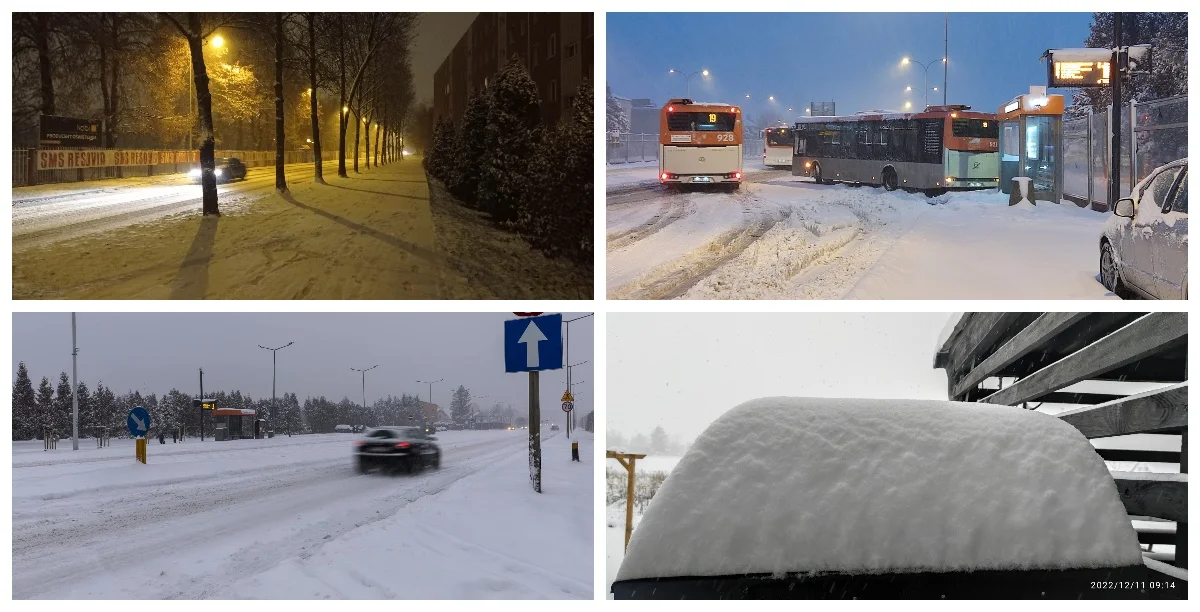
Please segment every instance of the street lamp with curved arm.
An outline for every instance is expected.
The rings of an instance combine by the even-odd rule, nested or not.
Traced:
[[[928,106],[928,93],[930,90],[928,86],[928,70],[933,64],[939,62],[944,63],[948,60],[945,57],[925,63],[915,60],[913,60],[906,56],[907,57],[902,58],[901,64],[902,66],[914,63],[923,67],[925,76],[925,85],[924,89],[925,95],[925,105]]]
[[[695,75],[699,74],[705,77],[708,77],[710,73],[707,69],[686,73],[670,68],[668,71],[669,74],[680,74],[685,76],[685,80],[686,92],[685,97],[690,98],[690,79]]]

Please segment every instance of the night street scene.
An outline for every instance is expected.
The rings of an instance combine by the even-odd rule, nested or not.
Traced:
[[[606,295],[611,299],[1187,299],[1187,13],[940,13],[722,13],[720,37],[711,36],[711,13],[608,13],[606,27]]]
[[[1184,312],[612,313],[607,317],[605,512],[606,595],[610,599],[824,599],[1020,600],[1111,599],[1182,600],[1188,599],[1188,313]]]
[[[593,599],[595,526],[593,324],[592,313],[87,313],[14,313],[12,383],[12,598],[17,599],[291,599]]]
[[[594,289],[593,13],[208,13],[13,13],[13,286],[13,299],[590,299]]]

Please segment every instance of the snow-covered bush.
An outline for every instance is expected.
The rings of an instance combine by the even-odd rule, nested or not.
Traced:
[[[497,76],[488,113],[485,143],[487,157],[481,169],[477,191],[477,202],[500,222],[512,222],[516,220],[519,208],[532,194],[538,178],[533,173],[533,165],[529,162],[537,156],[542,135],[540,120],[540,99],[537,87],[519,58],[514,55]]]
[[[536,247],[551,254],[560,254],[580,262],[593,262],[593,223],[594,219],[593,196],[593,94],[591,84],[585,80],[577,91],[570,111],[547,136],[535,162],[535,176],[539,177],[536,195],[523,203],[519,211],[518,226]]]
[[[454,137],[453,126],[448,120],[439,119],[435,125],[433,145],[424,160],[425,168],[429,175],[445,183],[448,179],[449,170],[453,160],[453,141]]]
[[[471,93],[455,141],[455,172],[452,181],[451,190],[459,200],[471,207],[476,207],[480,171],[490,157],[486,142],[489,110],[491,105],[491,93],[483,88]]]

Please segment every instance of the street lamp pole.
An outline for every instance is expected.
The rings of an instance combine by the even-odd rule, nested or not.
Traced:
[[[365,372],[372,370],[378,367],[378,364],[368,368],[364,369],[350,368],[352,371],[356,371],[362,373],[362,392],[364,412],[367,410],[367,407],[365,399]]]
[[[680,74],[685,76],[685,84],[686,92],[685,97],[690,98],[690,78],[698,74],[706,77],[709,76],[709,71],[705,69],[688,73],[683,73],[672,68],[668,70],[669,74]]]
[[[278,350],[291,346],[295,342],[290,342],[285,345],[275,348],[266,347],[262,345],[258,345],[259,347],[272,352],[272,391],[271,418],[272,428],[277,417],[276,394],[276,354]],[[289,438],[291,436],[290,423],[287,425]]]
[[[928,94],[929,90],[928,83],[928,70],[938,60],[934,60],[927,63],[923,63],[904,56],[901,63],[902,65],[910,63],[914,63],[924,68],[924,87],[925,105],[928,106]],[[940,59],[945,65],[947,61],[945,57],[944,57]]]

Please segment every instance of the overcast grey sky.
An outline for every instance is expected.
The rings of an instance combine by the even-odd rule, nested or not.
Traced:
[[[412,65],[416,100],[428,102],[432,102],[433,76],[439,66],[465,32],[478,13],[422,13],[417,35],[411,45]]]
[[[868,313],[764,313],[640,314],[610,313],[607,320],[607,430],[625,434],[648,433],[659,424],[671,435],[691,440],[722,413],[745,401],[766,396],[783,396],[947,399],[945,371],[933,369],[933,360],[940,333],[950,320],[950,314]]]
[[[204,367],[206,390],[240,390],[256,398],[271,396],[271,353],[257,346],[277,347],[292,341],[296,344],[278,352],[278,393],[295,392],[301,398],[322,395],[338,401],[344,396],[360,403],[362,376],[349,368],[379,367],[365,375],[368,404],[383,395],[418,394],[427,401],[429,387],[414,381],[446,379],[433,386],[434,403],[448,407],[451,391],[461,384],[471,390],[481,408],[489,408],[496,402],[507,402],[521,411],[528,407],[528,376],[503,372],[503,321],[516,317],[509,313],[78,313],[79,377],[93,389],[99,380],[118,393],[135,390],[161,394],[175,388],[190,394],[198,393],[198,368]],[[18,362],[25,361],[36,387],[43,375],[55,382],[60,372],[71,373],[70,313],[14,313],[13,318],[13,380]],[[570,324],[570,363],[590,362],[575,369],[577,415],[582,417],[593,409],[593,317]],[[565,369],[541,373],[541,413],[555,420],[562,416],[559,400],[565,387]],[[564,321],[581,315],[564,313]]]

